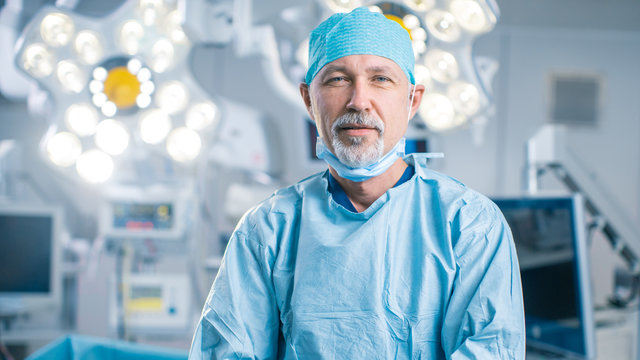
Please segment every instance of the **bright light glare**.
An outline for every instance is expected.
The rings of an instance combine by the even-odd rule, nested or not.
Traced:
[[[431,75],[434,79],[443,83],[448,83],[458,78],[459,74],[458,64],[454,56],[450,53],[438,49],[430,50],[425,57],[425,65],[429,70]]]
[[[83,103],[70,105],[65,112],[65,124],[69,129],[79,136],[88,136],[94,134],[98,120],[98,114],[94,107],[89,104]]]
[[[415,29],[420,27],[420,21],[416,15],[412,14],[406,14],[402,19],[403,24],[404,23],[405,27],[411,30]],[[411,33],[413,39],[413,32],[412,34]]]
[[[172,41],[176,43],[183,43],[188,39],[182,27],[182,18],[180,13],[178,10],[174,10],[166,16],[163,29]]]
[[[40,25],[40,33],[43,40],[50,46],[57,47],[66,45],[72,37],[74,33],[74,24],[71,18],[65,14],[56,12],[57,13],[50,13],[44,17]]]
[[[142,93],[143,94],[139,94],[136,98],[136,103],[139,108],[147,108],[151,103],[151,98],[148,94]]]
[[[65,167],[73,165],[81,154],[82,150],[82,146],[80,141],[74,134],[67,132],[61,132],[54,135],[47,141],[46,148],[48,156],[51,162],[58,166]]]
[[[218,109],[214,103],[207,101],[205,101],[192,106],[188,111],[186,115],[186,119],[185,124],[190,128],[197,131],[204,129],[212,125],[217,118]]]
[[[94,105],[98,107],[102,107],[108,100],[108,99],[107,95],[101,92],[99,93],[97,93],[92,96],[92,101]]]
[[[108,75],[108,74],[107,70],[103,67],[98,67],[96,68],[95,68],[92,75],[93,75],[94,79],[101,81],[105,81]]]
[[[113,172],[114,165],[111,157],[100,150],[93,149],[81,154],[78,158],[76,164],[76,169],[79,175],[86,181],[90,183],[100,183],[104,182],[110,178]]]
[[[107,119],[102,121],[97,125],[95,137],[95,142],[98,147],[105,152],[111,155],[118,155],[124,152],[129,143],[129,134],[125,126],[122,122],[111,119]]]
[[[138,0],[137,12],[142,19],[145,25],[150,26],[154,24],[160,16],[162,16],[166,10],[162,0]]]
[[[327,6],[335,12],[348,12],[357,7],[362,6],[362,0],[326,0]]]
[[[160,39],[152,46],[151,55],[151,61],[150,66],[155,72],[160,73],[165,71],[170,68],[173,63],[174,57],[174,46],[169,40],[165,39]]]
[[[127,70],[132,74],[137,74],[142,67],[142,64],[140,60],[136,58],[131,58],[127,63]]]
[[[137,74],[137,79],[142,83],[150,80],[151,78],[151,73],[149,69],[144,67],[142,68],[141,68]]]
[[[432,8],[435,4],[435,0],[405,0],[405,4],[414,9],[420,11],[426,11]]]
[[[40,78],[50,75],[53,71],[55,58],[53,54],[42,44],[37,43],[28,46],[23,52],[22,59],[23,68],[35,77]]]
[[[86,74],[73,62],[69,60],[64,60],[59,62],[57,67],[56,74],[58,80],[64,89],[70,92],[76,93],[80,93],[83,89],[87,81]]]
[[[167,139],[167,150],[170,156],[175,160],[180,162],[192,160],[199,155],[202,144],[199,135],[194,131],[190,129],[182,127],[174,130],[170,133]]]
[[[441,131],[449,129],[456,125],[454,118],[455,112],[451,101],[444,95],[436,93],[432,93],[425,96],[419,109],[420,116],[427,126],[432,130],[437,131]]]
[[[139,50],[140,45],[140,41],[144,35],[144,30],[142,25],[138,22],[134,20],[129,20],[123,24],[120,30],[119,39],[119,43],[122,49],[128,54],[132,55],[136,54]]]
[[[172,126],[170,117],[162,110],[155,109],[147,112],[142,116],[139,124],[140,134],[143,141],[150,144],[157,144],[166,138]]]
[[[454,15],[461,27],[471,32],[476,32],[474,33],[483,32],[489,30],[490,24],[488,19],[479,3],[474,0],[453,0],[450,5],[451,13]]]
[[[461,82],[456,82],[451,85],[447,91],[448,96],[452,102],[455,110],[468,116],[471,116],[477,113],[480,108],[480,96],[477,87],[469,83]]]
[[[435,37],[443,41],[450,42],[454,42],[459,39],[461,32],[460,28],[456,21],[454,16],[450,13],[442,10],[435,9],[426,14],[426,26],[430,33]]]
[[[92,94],[94,94],[102,92],[104,90],[104,86],[103,82],[96,80],[92,80],[89,84],[89,89]]]
[[[85,63],[91,65],[95,64],[102,58],[103,54],[103,50],[101,42],[98,36],[95,32],[88,30],[83,30],[78,33],[75,39],[74,44],[74,49],[79,58]]]
[[[183,110],[187,106],[189,99],[189,94],[185,85],[177,81],[171,81],[160,86],[156,95],[156,105],[168,113],[173,114]]]
[[[425,66],[418,64],[415,65],[414,75],[416,83],[424,85],[426,88],[427,92],[431,91],[432,85],[432,79],[429,71]]]
[[[116,114],[117,110],[117,106],[114,102],[110,101],[106,101],[101,107],[101,111],[105,116],[110,117],[114,116]]]

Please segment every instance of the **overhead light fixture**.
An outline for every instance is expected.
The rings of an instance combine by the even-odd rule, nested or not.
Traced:
[[[495,0],[448,0],[444,1],[428,0],[315,0],[321,9],[323,19],[337,12],[348,12],[359,6],[366,6],[372,11],[381,13],[402,26],[409,34],[411,38],[415,57],[415,76],[418,82],[426,86],[426,94],[417,117],[421,122],[415,124],[432,132],[440,132],[461,127],[470,122],[480,124],[491,112],[492,103],[489,80],[494,73],[476,65],[471,48],[476,37],[492,30],[499,16],[499,10]],[[307,44],[308,40],[297,38],[298,49],[293,57],[298,67],[306,69]],[[287,86],[293,88],[300,78],[291,78],[290,83],[283,85],[283,81],[274,81],[274,85],[279,87]],[[290,71],[284,70],[283,73],[299,74],[304,71]],[[292,91],[279,91],[283,94],[290,94]],[[293,97],[288,96],[286,100],[293,101]],[[427,109],[434,105],[435,109]],[[268,51],[262,51],[268,56]]]
[[[190,72],[188,55],[192,45],[183,28],[177,2],[172,0],[134,0],[125,2],[110,15],[100,18],[91,18],[51,6],[44,6],[25,27],[16,56],[16,63],[20,69],[39,82],[41,87],[47,89],[55,106],[49,115],[51,127],[43,139],[43,150],[52,165],[69,175],[75,170],[75,175],[91,183],[104,182],[131,166],[123,166],[127,161],[130,147],[137,148],[136,154],[158,154],[176,162],[187,163],[198,157],[205,143],[204,138],[215,128],[221,114],[215,102],[199,85]]]

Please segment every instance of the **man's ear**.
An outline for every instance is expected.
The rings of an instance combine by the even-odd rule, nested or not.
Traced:
[[[413,100],[411,104],[410,113],[409,119],[412,119],[415,115],[421,103],[421,101],[425,91],[425,89],[424,85],[416,84],[415,87],[415,93],[413,96]],[[411,93],[410,96],[410,102],[411,100]]]
[[[311,119],[315,121],[311,105],[310,92],[310,87],[306,83],[302,82],[299,86],[300,93],[307,109],[309,115]]]

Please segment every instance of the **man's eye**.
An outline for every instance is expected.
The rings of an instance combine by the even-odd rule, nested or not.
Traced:
[[[376,81],[381,82],[387,82],[391,80],[387,77],[383,76],[377,76],[375,79]]]
[[[341,76],[335,76],[337,77],[333,77],[329,79],[329,82],[337,82],[344,81],[345,79],[345,77]]]

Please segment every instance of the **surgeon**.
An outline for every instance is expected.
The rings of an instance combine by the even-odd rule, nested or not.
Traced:
[[[410,118],[417,112],[425,87],[415,83],[413,51],[409,35],[398,23],[359,7],[350,13],[333,15],[311,32],[309,44],[309,70],[299,92],[320,133],[317,155],[326,161],[329,169],[279,191],[244,215],[232,236],[198,323],[189,356],[196,359],[524,359],[524,320],[519,269],[511,233],[500,211],[490,200],[453,179],[427,168],[425,154],[404,155],[404,135]]]

